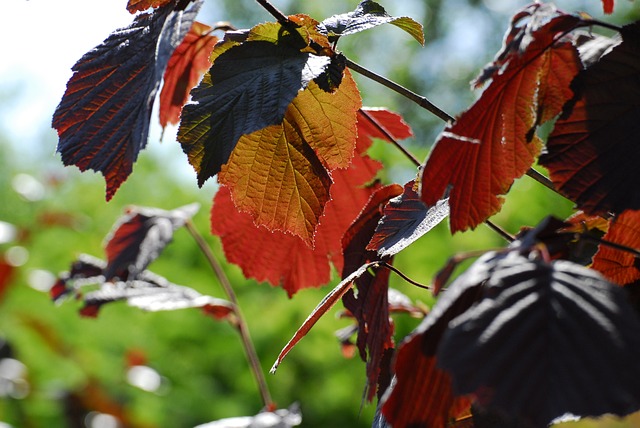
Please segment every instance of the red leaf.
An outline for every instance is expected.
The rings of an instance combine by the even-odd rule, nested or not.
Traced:
[[[390,270],[379,268],[374,270],[374,274],[364,274],[355,281],[358,291],[357,295],[350,290],[343,297],[344,306],[351,312],[358,322],[357,345],[359,349],[361,358],[365,361],[368,381],[366,396],[368,400],[372,400],[376,392],[376,385],[381,372],[381,362],[386,351],[394,347],[393,334],[393,327],[389,318],[388,283]],[[358,217],[344,235],[343,240],[343,250],[345,257],[345,265],[341,275],[345,277],[365,263],[379,259],[373,251],[366,251],[365,247],[370,240],[382,215],[382,207],[392,198],[399,195],[403,189],[398,185],[390,185],[377,190],[371,197]]]
[[[226,188],[222,187],[215,197],[211,215],[212,233],[221,237],[227,259],[241,267],[245,276],[276,285],[282,285],[290,297],[301,288],[321,286],[330,280],[330,260],[339,272],[343,269],[342,236],[368,200],[374,189],[365,187],[375,176],[381,165],[364,154],[370,145],[372,137],[388,138],[376,130],[360,112],[358,118],[358,136],[355,155],[348,169],[336,169],[332,171],[333,183],[330,190],[332,200],[328,202],[315,235],[315,246],[311,248],[295,236],[277,231],[272,232],[263,227],[256,227],[250,215],[238,212],[233,203]],[[365,109],[374,117],[397,139],[410,135],[411,131],[398,115],[385,110]]]
[[[150,8],[157,8],[165,5],[171,3],[176,3],[178,0],[129,0],[127,6],[128,11],[133,14],[140,11],[144,11]]]
[[[187,101],[190,90],[197,85],[202,76],[211,65],[209,57],[218,38],[210,34],[212,28],[195,20],[192,26],[180,45],[176,48],[167,65],[164,76],[164,82],[160,97],[159,109],[160,123],[163,128],[169,123],[177,125],[182,107]]]
[[[606,215],[610,212],[620,213],[627,209],[640,210],[640,192],[634,191],[640,183],[640,169],[636,167],[640,161],[637,148],[638,125],[640,118],[640,108],[637,101],[640,96],[640,86],[637,79],[640,69],[637,59],[640,54],[640,23],[634,23],[621,29],[622,41],[577,76],[570,87],[577,93],[575,99],[568,103],[548,140],[545,153],[540,158],[540,163],[549,169],[550,176],[559,191],[577,203],[578,207],[588,214]]]
[[[611,14],[613,13],[614,5],[614,0],[602,0],[604,13],[607,14]]]
[[[14,270],[14,266],[6,262],[4,258],[0,252],[0,302],[1,302],[4,294],[7,290],[10,284],[13,277]]]
[[[221,237],[224,250],[228,261],[241,267],[245,276],[260,281],[266,281],[273,285],[282,285],[290,297],[301,289],[323,285],[330,280],[330,260],[339,271],[343,264],[342,259],[341,240],[344,233],[366,202],[372,190],[363,186],[373,178],[380,165],[367,157],[356,156],[351,167],[345,170],[336,170],[332,173],[334,182],[331,188],[332,200],[327,203],[324,214],[317,229],[314,248],[310,247],[298,237],[278,231],[272,232],[265,227],[255,225],[250,214],[238,212],[226,187],[221,187],[215,197],[211,214],[212,233]]]
[[[397,140],[409,138],[413,135],[411,128],[406,123],[399,114],[391,112],[385,109],[377,108],[363,108],[358,113],[358,138],[365,137],[369,139],[374,138],[381,139],[389,141],[389,135]]]
[[[534,5],[514,17],[513,26],[528,17],[528,23],[520,31],[528,37],[515,38],[519,43],[509,44],[509,49],[496,60],[496,71],[485,73],[484,79],[492,77],[493,81],[474,105],[460,116],[455,123],[448,125],[440,136],[424,167],[421,184],[422,199],[429,207],[448,195],[451,210],[450,223],[452,232],[475,227],[500,209],[503,200],[500,196],[508,191],[514,180],[526,172],[539,152],[541,143],[533,132],[537,125],[559,113],[560,107],[572,94],[568,87],[579,67],[577,52],[571,43],[558,41],[557,37],[580,25],[581,21],[573,16],[557,14],[549,19],[549,10]]]
[[[106,199],[110,199],[130,174],[139,153],[147,143],[150,117],[156,93],[167,63],[175,47],[179,44],[202,3],[197,1],[188,11],[174,11],[170,4],[151,13],[138,15],[130,26],[114,32],[102,44],[85,54],[73,67],[74,73],[68,83],[66,91],[54,114],[52,125],[58,132],[59,140],[57,149],[65,165],[76,165],[81,171],[92,170],[102,173],[107,184]]]
[[[638,258],[633,254],[626,251],[601,244],[593,259],[592,268],[600,272],[610,280],[618,284],[623,285],[629,284],[640,279],[640,266],[638,262]],[[640,211],[633,211],[629,210],[624,212],[613,220],[610,224],[609,229],[603,239],[607,241],[622,245],[634,249],[640,248]]]

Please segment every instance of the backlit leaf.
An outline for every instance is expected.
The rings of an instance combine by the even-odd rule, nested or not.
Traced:
[[[604,13],[606,14],[610,14],[613,13],[614,5],[614,0],[602,0]]]
[[[596,416],[606,413],[625,415],[640,408],[640,321],[630,305],[623,290],[607,282],[592,270],[567,261],[548,262],[511,252],[506,255],[477,261],[486,264],[485,298],[458,317],[451,321],[438,347],[437,357],[439,365],[451,373],[456,394],[474,394],[478,404],[492,411],[502,412],[508,417],[529,420],[535,426],[546,426],[554,419],[568,413],[581,416]]]
[[[177,3],[177,0],[128,0],[127,9],[129,12],[133,14],[140,11],[144,11],[150,8],[156,8],[172,3],[174,4]]]
[[[451,211],[450,224],[452,232],[475,227],[500,209],[503,200],[500,196],[508,191],[514,180],[526,172],[540,151],[541,143],[534,133],[537,125],[559,113],[560,107],[571,95],[568,85],[579,69],[578,53],[571,43],[555,40],[559,36],[581,24],[578,19],[569,15],[555,14],[549,19],[531,19],[538,11],[536,4],[516,15],[512,26],[517,28],[521,20],[529,23],[519,30],[528,34],[519,44],[515,44],[498,60],[499,68],[490,76],[492,81],[478,101],[452,124],[446,126],[425,164],[421,182],[422,199],[429,206],[448,196]],[[544,8],[541,13],[549,13]]]
[[[330,280],[330,260],[339,272],[343,265],[341,237],[366,203],[373,189],[366,186],[375,176],[381,165],[364,154],[370,143],[368,140],[358,138],[357,154],[349,168],[336,170],[332,173],[331,199],[327,204],[316,233],[314,248],[309,246],[299,237],[279,231],[272,232],[263,226],[256,226],[250,214],[239,212],[232,201],[229,190],[223,186],[215,196],[211,216],[212,233],[221,237],[223,246],[227,260],[240,266],[245,276],[268,282],[273,285],[281,285],[290,296],[302,288],[315,287],[325,284]]]
[[[360,106],[359,94],[351,77],[347,72],[339,89],[333,94],[324,92],[313,82],[291,103],[281,124],[268,127],[240,138],[234,150],[219,176],[220,183],[229,186],[237,209],[251,214],[256,224],[265,226],[270,230],[284,231],[300,237],[309,245],[313,245],[316,229],[328,201],[331,178],[327,169],[347,167],[352,158],[356,140],[356,113]]]
[[[449,207],[446,199],[438,201],[435,206],[427,208],[422,201],[419,194],[413,189],[415,182],[411,181],[404,185],[403,194],[390,200],[384,209],[384,214],[377,226],[375,233],[367,246],[367,250],[376,251],[380,257],[387,257],[398,253],[432,229],[449,215]]]
[[[203,75],[210,67],[209,57],[218,38],[210,34],[212,28],[207,25],[195,21],[181,43],[175,50],[169,61],[163,78],[164,82],[160,96],[159,111],[160,123],[162,127],[166,127],[169,123],[174,124],[178,123],[183,105],[187,102],[190,90],[197,85]]]
[[[271,23],[258,26],[252,29],[248,39],[242,43],[231,41],[216,45],[211,58],[214,63],[199,85],[191,92],[192,101],[183,108],[178,138],[192,165],[198,174],[198,182],[201,186],[206,179],[218,173],[222,165],[226,164],[239,138],[243,135],[253,133],[269,126],[281,124],[288,106],[301,89],[306,88],[310,81],[322,74],[330,61],[329,57],[316,55],[308,52],[311,40],[308,31],[283,29],[280,25]]]
[[[110,199],[132,171],[133,165],[140,151],[147,143],[150,117],[156,93],[169,58],[190,27],[201,4],[201,0],[191,5],[187,11],[173,10],[173,5],[167,5],[150,13],[138,15],[130,26],[114,32],[100,45],[83,56],[73,67],[74,74],[68,82],[66,91],[54,114],[52,124],[59,134],[58,150],[65,165],[76,165],[82,172],[89,169],[102,173],[107,184],[106,199]]]
[[[592,268],[600,272],[610,280],[618,284],[623,285],[629,284],[640,279],[640,265],[637,257],[633,254],[623,250],[614,248],[604,244],[601,244],[593,259]],[[640,249],[640,211],[633,211],[629,210],[624,212],[611,221],[609,229],[602,239],[618,244],[634,249]]]
[[[579,208],[590,214],[607,215],[608,212],[619,213],[627,209],[640,210],[640,193],[628,189],[636,189],[640,182],[640,170],[636,167],[640,159],[636,146],[637,136],[640,132],[640,107],[637,101],[640,96],[640,85],[637,79],[640,68],[637,59],[640,54],[640,24],[636,23],[622,28],[622,41],[577,76],[571,86],[577,97],[567,104],[547,143],[546,150],[539,161],[549,169],[550,177],[559,191],[576,202]]]
[[[382,359],[386,352],[394,348],[393,333],[393,326],[389,318],[389,305],[388,296],[390,271],[385,268],[376,268],[356,279],[357,295],[351,290],[347,291],[343,298],[343,304],[357,320],[358,324],[357,344],[362,360],[366,362],[367,380],[366,398],[371,401],[375,397],[377,381],[381,374]],[[382,215],[382,208],[390,198],[394,197],[402,191],[399,185],[390,185],[378,189],[371,197],[358,217],[344,235],[343,240],[343,250],[345,257],[345,263],[342,273],[343,278],[362,265],[378,259],[377,255],[373,252],[364,250],[374,232],[376,226]]]
[[[154,208],[132,207],[128,209],[126,214],[116,223],[105,241],[105,248],[108,264],[104,272],[107,281],[117,278],[121,280],[135,279],[152,261],[156,259],[167,244],[172,240],[174,231],[180,227],[196,213],[199,208],[199,204],[191,204],[171,211],[167,211]]]
[[[403,29],[424,46],[424,35],[422,25],[408,17],[391,17],[380,4],[370,0],[362,0],[355,10],[351,12],[332,16],[326,19],[319,24],[318,28],[330,38],[330,40],[343,36],[363,31],[381,25],[389,23]]]

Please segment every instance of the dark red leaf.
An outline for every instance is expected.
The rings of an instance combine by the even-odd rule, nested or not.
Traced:
[[[369,139],[374,138],[389,141],[389,135],[398,140],[409,138],[413,135],[412,130],[399,114],[380,108],[362,108],[358,115],[358,138],[365,138]]]
[[[514,40],[482,76],[482,80],[493,79],[479,100],[453,123],[448,125],[440,136],[424,167],[421,183],[422,200],[429,206],[448,196],[451,211],[450,224],[452,232],[475,227],[500,209],[503,202],[502,195],[508,191],[514,181],[528,170],[541,149],[541,142],[535,135],[535,127],[559,113],[562,105],[572,94],[568,87],[579,67],[577,52],[572,44],[558,39],[568,31],[583,24],[578,18],[558,13],[553,9],[536,3],[513,17],[512,29],[516,34],[507,33]]]
[[[393,327],[389,318],[388,285],[390,271],[385,268],[377,268],[370,274],[364,274],[355,281],[358,290],[357,295],[351,290],[347,291],[343,298],[343,304],[353,315],[358,322],[358,330],[357,343],[361,357],[366,364],[368,382],[366,395],[368,400],[372,400],[377,392],[376,385],[381,372],[381,361],[386,351],[394,348],[393,333]],[[382,208],[391,198],[400,194],[402,188],[398,185],[390,185],[377,190],[371,197],[358,217],[344,235],[343,240],[343,250],[345,261],[342,273],[343,278],[365,263],[378,259],[376,254],[365,249],[382,215]]]
[[[196,2],[186,11],[173,11],[173,5],[167,5],[150,13],[138,15],[130,26],[113,32],[102,44],[85,54],[73,67],[74,73],[67,85],[67,89],[54,114],[52,124],[59,134],[58,150],[65,165],[75,165],[82,171],[90,169],[103,174],[107,184],[106,199],[110,199],[132,171],[133,165],[140,151],[147,143],[150,117],[156,93],[169,58],[188,30],[201,4],[201,0]]]
[[[4,258],[2,253],[0,253],[0,303],[4,295],[12,281],[14,272],[14,266],[6,262]]]
[[[451,321],[438,347],[437,357],[439,365],[451,373],[455,392],[459,394],[474,394],[477,403],[491,411],[501,412],[510,418],[520,418],[532,422],[534,426],[545,426],[556,418],[568,413],[581,416],[596,416],[606,413],[625,415],[640,408],[640,366],[636,363],[640,358],[640,322],[622,289],[605,281],[594,271],[567,261],[556,261],[549,263],[514,252],[481,259],[471,267],[485,272],[484,299]],[[466,287],[465,280],[461,280],[456,287]]]
[[[600,272],[611,281],[621,285],[626,285],[634,282],[640,279],[640,266],[637,257],[633,254],[623,250],[614,248],[605,244],[601,244],[593,259],[592,268]],[[630,211],[623,212],[623,213],[612,220],[608,230],[603,239],[607,241],[622,245],[632,249],[640,249],[640,211]]]
[[[57,281],[52,287],[49,292],[52,299],[56,301],[76,290],[80,286],[88,284],[94,284],[104,280],[103,272],[106,265],[102,260],[86,255],[80,255],[77,260],[73,262],[70,271],[60,275]]]
[[[540,158],[540,163],[548,168],[552,180],[559,191],[576,202],[581,209],[590,214],[620,213],[627,209],[640,209],[640,192],[628,190],[637,188],[640,183],[640,169],[636,168],[640,160],[636,145],[637,137],[640,132],[640,107],[637,101],[640,96],[640,86],[637,77],[640,72],[640,65],[637,59],[640,54],[640,22],[622,28],[622,41],[597,61],[578,75],[571,85],[577,96],[565,105],[563,113],[548,140],[545,153]]]
[[[160,123],[163,128],[169,123],[174,124],[178,123],[183,105],[187,102],[190,90],[197,85],[203,75],[211,65],[209,58],[214,45],[219,39],[211,34],[212,28],[195,20],[192,26],[180,45],[176,48],[167,65],[163,78],[164,82],[160,96],[159,111]]]
[[[403,194],[390,200],[384,209],[384,214],[376,228],[375,233],[366,248],[371,251],[376,251],[380,257],[385,257],[395,255],[435,227],[449,215],[449,208],[447,200],[440,200],[432,207],[428,208],[422,201],[419,194],[414,190],[415,182],[411,181],[405,184]]]
[[[154,208],[130,207],[125,215],[119,219],[106,239],[105,250],[108,264],[104,271],[106,281],[117,279],[124,280],[136,278],[152,261],[156,259],[167,244],[171,242],[174,231],[185,224],[199,209],[199,204],[195,203],[169,211]]]

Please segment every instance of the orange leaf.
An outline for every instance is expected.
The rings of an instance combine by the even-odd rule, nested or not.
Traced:
[[[159,111],[160,123],[163,128],[169,123],[174,124],[178,123],[182,106],[186,103],[190,90],[197,85],[202,76],[211,65],[209,57],[218,38],[210,34],[212,28],[199,22],[195,21],[180,45],[176,48],[167,65],[164,76],[164,82],[160,97]]]
[[[637,258],[632,254],[626,251],[601,244],[593,260],[592,268],[600,272],[610,280],[618,284],[623,285],[629,284],[640,279],[640,271]],[[627,210],[617,217],[610,223],[608,232],[604,236],[604,240],[635,249],[640,249],[640,211]]]
[[[347,71],[338,90],[333,95],[320,90],[314,82],[310,82],[307,90],[300,93],[288,108],[282,124],[271,126],[241,137],[231,155],[227,164],[223,166],[219,176],[220,183],[229,186],[237,209],[251,214],[256,224],[264,226],[273,231],[277,230],[287,232],[300,237],[309,245],[313,245],[315,232],[329,197],[331,178],[327,169],[348,166],[354,151],[356,136],[356,113],[360,106],[360,100],[355,83]]]
[[[422,176],[422,199],[429,207],[448,194],[451,211],[450,224],[452,232],[475,227],[500,209],[503,200],[500,196],[507,192],[515,179],[524,174],[531,165],[541,149],[540,141],[533,132],[538,124],[558,114],[563,104],[572,94],[567,88],[580,67],[577,52],[571,43],[556,41],[556,36],[579,24],[575,17],[559,15],[531,33],[532,40],[520,54],[521,47],[510,47],[515,50],[497,62],[501,71],[492,75],[493,80],[477,102],[459,117],[455,123],[447,125],[426,162]]]

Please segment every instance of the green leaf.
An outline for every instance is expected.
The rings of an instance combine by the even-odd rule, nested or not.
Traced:
[[[357,33],[377,26],[389,23],[395,25],[411,35],[415,39],[424,46],[424,35],[422,25],[411,18],[407,17],[396,17],[390,16],[382,6],[373,1],[367,0],[362,0],[354,11],[348,13],[335,15],[328,18],[321,22],[318,27],[320,31],[328,36],[330,40],[335,40],[341,36]]]

